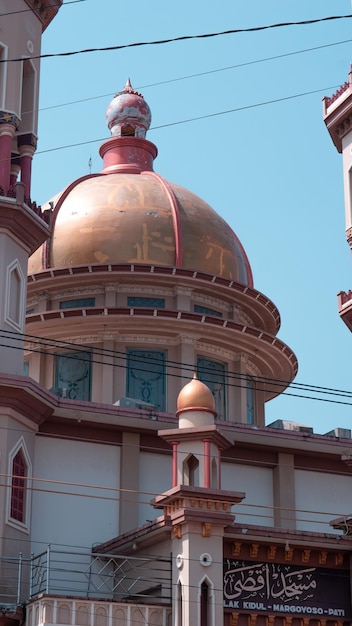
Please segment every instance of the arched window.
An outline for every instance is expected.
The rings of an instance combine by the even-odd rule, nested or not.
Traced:
[[[217,461],[213,458],[211,466],[211,486],[214,490],[219,488],[219,474]]]
[[[181,580],[179,581],[177,585],[177,592],[176,609],[177,617],[176,615],[176,620],[177,626],[183,626],[183,604],[182,593],[183,593]]]
[[[183,481],[185,485],[194,486],[199,486],[199,460],[192,454],[185,459],[183,466]]]
[[[127,369],[126,392],[127,397],[153,405],[159,410],[164,411],[166,406],[166,380],[165,371],[166,353],[162,351],[136,349],[127,349]]]
[[[199,379],[209,387],[213,394],[215,402],[215,408],[217,412],[217,418],[221,420],[226,420],[226,366],[224,363],[201,357],[197,357],[197,374]]]
[[[61,396],[76,400],[91,401],[91,353],[86,351],[73,352],[62,354],[56,356],[56,375],[54,392]]]
[[[201,583],[200,596],[200,626],[210,626],[209,603],[209,588],[208,584],[205,580]]]
[[[24,438],[22,436],[9,454],[8,465],[8,485],[6,511],[6,523],[24,532],[29,532],[30,513],[31,503],[30,494],[28,491],[29,481],[32,476],[32,466]]]
[[[22,448],[20,448],[15,455],[12,462],[11,496],[10,509],[10,517],[18,522],[25,523],[25,519],[26,501],[25,502],[26,491],[27,465]]]
[[[17,330],[22,330],[24,318],[24,308],[25,286],[24,278],[18,259],[16,259],[7,267],[6,276],[5,298],[6,306],[5,321]]]

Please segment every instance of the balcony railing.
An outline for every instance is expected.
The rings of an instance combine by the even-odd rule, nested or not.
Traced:
[[[72,552],[57,550],[49,547],[41,553],[27,558],[22,556],[11,558],[0,557],[0,605],[18,605],[41,595],[65,596],[112,601],[143,601],[169,604],[171,600],[171,561],[170,557],[142,556],[122,556],[99,554],[87,552]]]

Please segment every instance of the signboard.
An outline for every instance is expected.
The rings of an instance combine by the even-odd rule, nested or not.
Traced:
[[[282,564],[260,562],[256,563],[232,559],[224,559],[224,607],[229,609],[260,611],[274,613],[286,613],[303,615],[331,617],[351,617],[351,597],[349,572],[345,571],[311,567],[304,567]]]

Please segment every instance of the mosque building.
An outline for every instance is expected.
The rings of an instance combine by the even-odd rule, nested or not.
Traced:
[[[297,358],[278,336],[281,315],[271,300],[255,289],[250,264],[241,242],[219,213],[192,192],[167,180],[153,169],[158,149],[146,136],[151,122],[151,109],[129,80],[108,106],[106,117],[111,136],[100,147],[102,170],[77,179],[39,208],[31,198],[31,165],[36,146],[41,36],[62,5],[62,0],[13,0],[13,11],[7,15],[0,0],[7,27],[0,30],[0,60],[4,61],[0,91],[0,410],[1,426],[0,449],[0,626],[344,626],[352,622],[351,591],[352,516],[346,496],[352,486],[352,450],[350,430],[340,429],[318,435],[308,426],[282,420],[265,426],[265,404],[287,388],[297,374]]]

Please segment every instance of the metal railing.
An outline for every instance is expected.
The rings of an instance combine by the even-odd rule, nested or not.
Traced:
[[[131,599],[141,601],[145,600],[166,603],[171,602],[171,558],[156,556],[122,556],[57,550],[48,545],[47,550],[24,559],[22,554],[13,558],[0,557],[0,603],[19,604],[43,594],[50,595],[77,596],[89,599],[99,598],[107,600],[126,600]]]
[[[29,559],[25,559],[21,552],[18,557],[0,557],[0,604],[4,605],[19,605],[22,601],[22,581],[26,574],[25,569],[27,569],[27,577],[28,575],[28,567]]]

